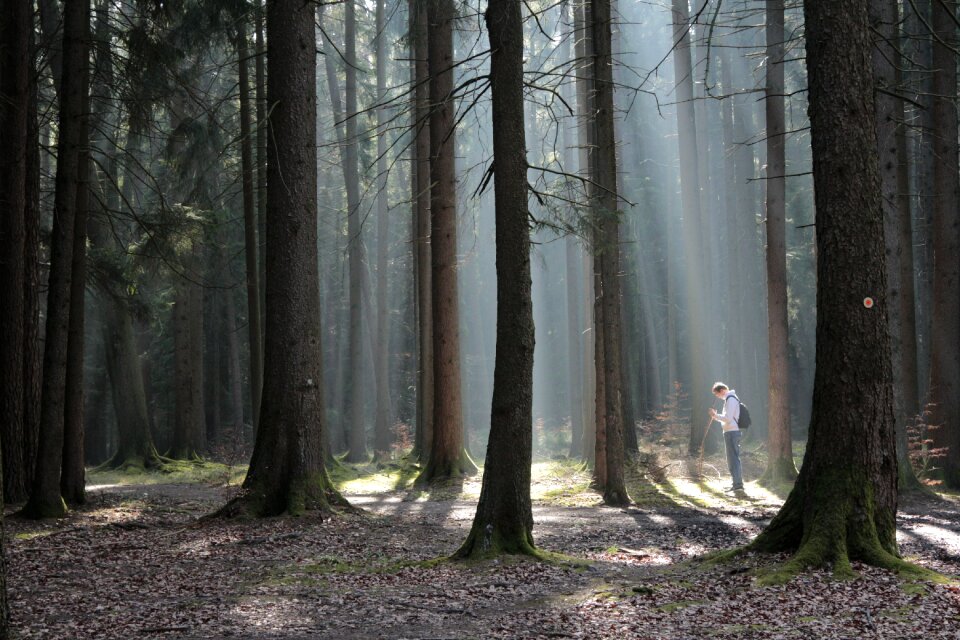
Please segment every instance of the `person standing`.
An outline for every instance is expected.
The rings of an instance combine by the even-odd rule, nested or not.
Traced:
[[[727,491],[743,491],[742,471],[740,457],[740,447],[741,433],[738,425],[740,417],[740,402],[735,391],[730,389],[724,382],[717,382],[712,386],[712,391],[715,396],[723,401],[723,408],[720,414],[712,406],[709,410],[711,418],[721,423],[724,439],[727,462],[732,479],[732,485]]]

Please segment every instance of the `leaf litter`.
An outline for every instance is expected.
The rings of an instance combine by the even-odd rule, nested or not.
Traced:
[[[55,522],[40,523],[8,518],[5,529],[12,622],[19,638],[492,638],[960,638],[960,588],[954,584],[906,583],[887,571],[854,564],[858,579],[838,582],[824,571],[805,573],[780,586],[756,586],[754,571],[785,559],[749,555],[730,564],[707,567],[686,561],[704,553],[746,544],[776,512],[776,503],[727,499],[705,506],[658,504],[616,509],[588,500],[569,507],[547,499],[534,501],[535,537],[539,547],[571,556],[580,561],[544,563],[518,558],[466,564],[430,561],[454,552],[471,527],[476,502],[463,493],[438,500],[412,500],[406,492],[358,493],[347,496],[365,512],[331,517],[278,518],[246,522],[197,520],[225,502],[237,488],[202,484],[143,484],[92,488],[86,506]],[[960,507],[954,502],[921,496],[902,506],[897,537],[904,557],[957,580],[960,575]]]

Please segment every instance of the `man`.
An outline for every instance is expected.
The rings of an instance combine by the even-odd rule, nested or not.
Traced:
[[[709,410],[711,418],[721,423],[724,436],[725,449],[728,466],[732,479],[732,486],[726,491],[743,492],[742,472],[740,458],[740,446],[741,434],[738,424],[740,416],[740,403],[735,391],[730,389],[724,382],[717,382],[712,386],[712,391],[715,396],[723,401],[723,411],[719,414],[712,406]]]

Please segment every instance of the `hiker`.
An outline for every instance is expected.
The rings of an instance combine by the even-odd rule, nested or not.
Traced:
[[[740,403],[735,391],[730,389],[724,382],[717,382],[712,386],[712,391],[715,396],[723,401],[723,410],[719,414],[712,406],[709,410],[711,418],[721,423],[724,437],[726,456],[729,470],[732,477],[732,486],[725,490],[730,491],[743,491],[743,485],[740,455],[740,446],[741,434],[738,424],[740,417]]]

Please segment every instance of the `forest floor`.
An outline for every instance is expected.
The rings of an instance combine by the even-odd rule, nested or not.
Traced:
[[[571,462],[546,461],[535,464],[533,485],[535,536],[538,547],[572,557],[552,563],[513,558],[477,563],[430,562],[455,551],[472,525],[480,476],[425,493],[410,492],[411,467],[365,468],[338,474],[341,490],[362,512],[331,517],[277,518],[254,522],[199,521],[235,493],[243,471],[220,466],[204,476],[185,476],[90,474],[87,504],[60,521],[37,523],[7,516],[6,541],[12,621],[19,638],[421,638],[960,638],[960,500],[929,494],[903,499],[898,521],[900,550],[906,558],[950,578],[942,584],[907,582],[888,572],[857,565],[858,578],[839,582],[825,572],[806,573],[780,586],[759,586],[757,574],[784,558],[748,556],[729,564],[710,566],[688,561],[702,554],[748,543],[776,512],[783,499],[751,483],[740,498],[723,493],[724,480],[708,462],[706,480],[684,477],[681,464],[671,466],[658,484],[635,472],[629,489],[637,504],[625,509],[605,507],[590,489],[588,471]]]

